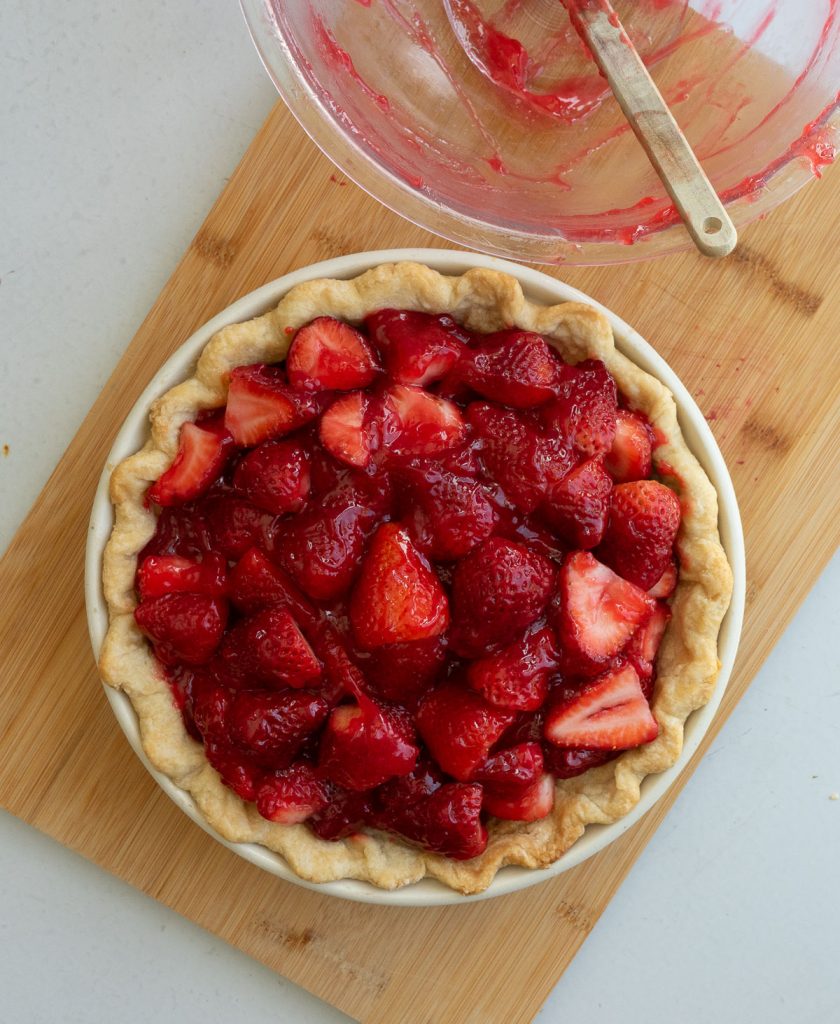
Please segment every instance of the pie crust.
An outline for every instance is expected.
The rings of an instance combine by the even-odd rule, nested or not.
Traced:
[[[682,437],[671,391],[616,350],[609,321],[591,306],[573,302],[544,307],[526,299],[516,278],[480,267],[458,276],[445,276],[419,263],[382,264],[351,280],[317,279],[295,286],[273,309],[250,321],[225,327],[209,339],[191,377],[152,403],[150,436],[143,448],[116,466],[109,483],[116,521],[104,553],[103,586],[111,620],[98,663],[105,682],[128,694],[139,720],[143,747],[152,764],[190,794],[207,822],[228,841],[259,843],[282,855],[296,875],[316,883],[353,877],[390,890],[430,876],[465,894],[484,890],[505,865],[544,869],[571,847],[590,823],[614,823],[638,803],[643,777],[672,767],[681,752],[686,717],[711,699],[719,669],[718,631],[731,597],[732,574],[719,538],[717,493]],[[653,713],[660,726],[658,738],[576,778],[558,781],[555,808],[549,817],[531,823],[491,820],[487,850],[472,860],[458,861],[416,849],[392,836],[372,830],[340,841],[322,841],[305,824],[285,825],[270,822],[225,786],[206,760],[202,746],[188,735],[157,662],[134,621],[136,557],[155,531],[156,517],[143,503],[146,490],[171,464],[177,449],[181,425],[201,411],[225,405],[230,370],[239,365],[284,360],[294,329],[323,314],[358,324],[367,313],[386,307],[449,314],[472,330],[489,332],[512,326],[544,334],[568,363],[594,357],[604,361],[629,405],[643,412],[667,441],[654,450],[654,471],[681,496],[682,521],[676,544],[682,568],[672,603],[673,616],[660,647]]]

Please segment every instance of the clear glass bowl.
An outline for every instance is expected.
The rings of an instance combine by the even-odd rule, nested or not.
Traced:
[[[350,178],[396,212],[450,240],[483,251],[534,262],[599,264],[628,261],[689,248],[691,243],[671,203],[619,109],[574,32],[559,0],[240,0],[255,44],[278,90],[308,134]],[[738,226],[764,214],[807,182],[834,158],[840,117],[840,2],[830,0],[614,0],[618,13]]]

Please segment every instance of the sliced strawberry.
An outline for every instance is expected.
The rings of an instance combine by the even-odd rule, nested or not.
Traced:
[[[425,386],[444,377],[452,370],[464,348],[462,329],[448,316],[390,309],[384,309],[366,316],[365,324],[373,340],[384,355],[386,372],[391,381],[399,384]]]
[[[653,586],[662,576],[673,557],[673,546],[679,527],[681,516],[680,504],[677,495],[665,485],[653,480],[641,480],[616,486],[612,493],[609,522],[602,542],[597,553],[599,558],[626,579],[645,589]]]
[[[369,794],[349,791],[333,786],[328,804],[313,814],[309,822],[310,828],[322,839],[334,841],[356,834],[369,822],[373,815],[372,801]]]
[[[638,413],[623,409],[619,409],[616,414],[616,431],[612,446],[605,458],[605,466],[614,480],[618,483],[644,479],[650,476],[652,464],[652,451],[650,427],[645,417]]]
[[[237,467],[233,479],[234,487],[256,506],[275,515],[297,512],[303,507],[310,489],[309,457],[303,446],[293,441],[270,441],[262,444],[247,454]]]
[[[438,460],[415,460],[397,471],[401,507],[407,515],[406,524],[417,547],[430,558],[440,561],[455,560],[465,555],[493,532],[498,516],[483,484],[471,476],[467,476],[448,470]]]
[[[526,742],[499,751],[490,755],[474,774],[474,780],[490,787],[497,793],[516,794],[532,786],[542,776],[544,760],[541,745],[537,742]]]
[[[517,329],[509,329],[485,336],[469,350],[464,352],[456,370],[456,375],[482,396],[513,408],[526,408],[543,404],[551,399],[557,387],[561,364],[541,335]]]
[[[313,684],[321,676],[322,667],[295,621],[285,608],[271,607],[263,610],[237,624],[226,636],[221,649],[221,655],[228,671],[247,685],[263,685],[278,688],[293,687],[297,688]]]
[[[327,718],[329,709],[322,697],[303,691],[292,690],[280,691],[264,691],[245,690],[237,692],[227,713],[231,739],[260,764],[282,769],[291,763],[306,738],[320,728]]]
[[[611,761],[616,755],[614,751],[555,747],[552,743],[547,743],[544,748],[544,758],[546,770],[552,774],[557,779],[566,779],[576,777],[591,769]]]
[[[392,385],[382,395],[384,416],[383,437],[385,447],[393,454],[407,456],[426,456],[437,455],[460,444],[466,435],[466,426],[456,405],[421,388],[401,385]]]
[[[525,512],[533,511],[543,499],[545,492],[544,446],[541,435],[534,425],[515,412],[485,403],[471,403],[466,410],[467,419],[480,443],[480,455],[485,473],[501,487],[510,502]]]
[[[595,360],[586,360],[574,366],[563,366],[558,389],[558,397],[541,411],[544,424],[549,428],[570,439],[581,454],[588,456],[609,452],[612,446],[616,430],[617,394],[615,382],[602,362]]]
[[[602,456],[596,456],[581,463],[552,488],[545,503],[541,506],[540,513],[547,523],[566,543],[575,548],[589,549],[598,545],[602,539],[608,518],[612,488],[612,480],[604,468]]]
[[[446,659],[445,638],[441,635],[422,640],[382,645],[373,650],[364,665],[364,675],[380,696],[386,700],[405,705],[413,705],[430,687],[440,673]]]
[[[219,773],[222,782],[242,799],[253,802],[256,798],[258,788],[264,769],[248,755],[241,751],[232,749],[224,743],[210,742],[205,744],[205,754],[210,765]]]
[[[227,718],[233,698],[231,691],[206,677],[196,676],[190,688],[191,709],[193,721],[202,739],[207,742],[223,742],[227,740],[228,734]]]
[[[420,640],[439,635],[447,629],[449,622],[448,601],[439,580],[425,559],[413,545],[406,530],[392,523],[381,525],[371,542],[350,600],[350,617],[356,639],[361,646],[370,649],[386,644]]]
[[[505,647],[500,652],[472,662],[468,666],[466,676],[469,686],[495,706],[525,711],[538,709],[546,699],[548,674],[558,665],[555,639],[550,628],[544,627]]]
[[[137,625],[143,634],[153,641],[156,654],[164,663],[184,662],[191,664],[203,664],[210,660],[222,638],[227,620],[227,603],[223,600],[203,595],[183,593],[172,593],[140,603],[134,613]]]
[[[491,748],[516,717],[514,712],[493,707],[477,694],[455,681],[448,681],[426,696],[421,703],[416,716],[417,728],[432,756],[444,771],[460,781],[468,781],[486,760]]]
[[[272,520],[271,514],[259,508],[246,499],[224,493],[210,496],[200,502],[200,511],[203,516],[211,546],[232,561],[238,559],[252,546],[262,544]]]
[[[317,620],[317,613],[312,605],[285,574],[258,548],[252,547],[242,557],[232,571],[229,586],[230,597],[237,609],[248,615],[272,606],[284,607],[305,630]]]
[[[374,381],[378,373],[376,358],[369,344],[362,334],[350,325],[328,316],[317,318],[297,331],[288,353],[286,367],[289,383],[298,391],[325,391],[330,390],[347,391],[366,387]]]
[[[371,518],[369,511],[357,505],[314,507],[289,520],[277,521],[269,539],[269,554],[293,579],[308,596],[316,600],[331,600],[344,594],[350,587],[360,565]]]
[[[195,561],[201,561],[206,553],[212,548],[212,544],[205,518],[197,508],[192,505],[188,507],[162,507],[158,517],[154,534],[137,556],[140,564],[148,555],[177,555]]]
[[[148,496],[151,501],[162,506],[178,505],[196,498],[205,492],[220,475],[233,451],[233,442],[219,414],[198,424],[186,421],[181,427],[178,450],[172,464],[149,489]]]
[[[510,642],[540,615],[549,599],[554,585],[555,571],[552,563],[526,546],[497,537],[490,537],[455,565],[452,583],[452,630],[450,641],[455,652],[466,657],[476,657]]]
[[[355,506],[368,511],[368,518],[372,526],[378,518],[387,518],[391,511],[393,496],[390,476],[387,472],[364,473],[337,459],[318,445],[312,455],[310,506],[330,507],[340,509]]]
[[[588,552],[576,552],[567,557],[560,572],[558,593],[559,603],[553,608],[555,628],[569,668],[577,674],[592,675],[601,670],[627,643],[636,629],[645,624],[652,614],[655,603],[644,591],[618,576]]]
[[[337,459],[349,465],[362,469],[369,465],[374,445],[374,433],[367,418],[370,401],[367,395],[357,391],[337,399],[323,415],[320,422],[319,432],[322,445]]]
[[[419,750],[415,742],[414,731],[408,716],[383,708],[368,700],[362,705],[341,705],[333,710],[322,736],[319,755],[319,765],[323,773],[340,786],[353,791],[367,791],[392,778],[409,774],[415,766]]]
[[[333,396],[325,393],[304,394],[289,387],[282,368],[263,364],[236,367],[232,372],[225,413],[225,424],[237,445],[249,447],[280,437],[295,430],[316,418],[329,404]]]
[[[514,794],[504,791],[498,791],[490,786],[485,786],[483,805],[485,810],[495,817],[506,820],[531,822],[547,817],[553,811],[555,795],[555,780],[550,774],[544,773],[525,790]]]
[[[467,860],[479,855],[486,849],[488,838],[487,830],[481,821],[482,787],[477,784],[445,783],[427,796],[401,809],[395,808],[389,812],[386,828],[430,851],[455,860]]]
[[[275,772],[263,777],[256,792],[256,807],[261,816],[272,822],[288,825],[302,822],[325,807],[330,799],[328,785],[318,777],[314,769],[306,763],[298,763],[287,769]]]
[[[136,582],[140,600],[144,601],[173,593],[192,593],[215,597],[224,596],[227,588],[227,563],[223,557],[213,552],[208,552],[199,562],[177,555],[148,555],[140,562]]]
[[[668,565],[660,578],[648,591],[649,596],[659,599],[665,599],[671,596],[675,589],[678,581],[678,572],[676,563],[672,560]]]
[[[603,750],[620,750],[629,749],[651,741],[658,735],[658,725],[652,714],[635,669],[629,664],[619,664],[585,685],[573,696],[549,709],[544,728],[546,738],[559,746],[576,747]]]
[[[636,670],[648,701],[652,698],[654,675],[654,664],[661,641],[672,615],[671,610],[665,602],[658,602],[648,622],[633,635],[625,650],[625,656]]]

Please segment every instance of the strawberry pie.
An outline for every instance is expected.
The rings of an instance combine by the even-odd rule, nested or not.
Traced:
[[[190,794],[210,825],[229,840],[259,843],[283,855],[295,873],[314,882],[353,877],[390,889],[429,875],[464,893],[483,890],[502,866],[545,867],[561,856],[590,824],[614,822],[638,802],[640,780],[675,763],[686,717],[710,698],[718,671],[717,636],[731,592],[731,573],[718,537],[716,493],[682,438],[668,389],[616,351],[608,321],[583,304],[537,305],[507,275],[479,268],[453,278],[416,264],[382,265],[351,281],[317,280],[297,286],[263,317],[222,329],[208,342],[191,377],[154,402],[147,445],[115,468],[110,488],[117,518],[105,555],[104,587],[111,617],[100,665],[105,681],[130,695],[150,761]]]

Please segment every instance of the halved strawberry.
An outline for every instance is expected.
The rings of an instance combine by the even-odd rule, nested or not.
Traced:
[[[371,518],[370,511],[354,503],[347,505],[314,507],[289,520],[277,521],[269,539],[269,554],[309,597],[318,600],[331,600],[344,594],[350,587],[359,567]]]
[[[419,707],[416,718],[417,728],[432,756],[444,771],[460,781],[468,781],[486,760],[490,749],[513,722],[516,716],[514,712],[494,707],[477,694],[456,681],[447,681],[424,698]]]
[[[490,537],[455,565],[452,583],[452,629],[450,641],[455,652],[466,657],[477,657],[511,642],[542,613],[554,587],[555,571],[551,562],[528,547],[499,537]]]
[[[466,676],[469,685],[495,706],[525,711],[534,710],[541,706],[546,697],[548,674],[558,665],[555,639],[550,628],[544,627],[503,648],[500,652],[472,662],[468,665]]]
[[[543,748],[545,767],[556,779],[565,779],[577,777],[592,768],[605,764],[616,757],[616,753],[612,751],[569,747],[556,747],[550,743],[546,743]]]
[[[602,456],[596,456],[581,463],[550,489],[545,502],[540,509],[540,513],[547,523],[567,543],[575,548],[589,549],[598,545],[602,539],[608,518],[612,488],[612,480],[604,468]]]
[[[273,691],[242,690],[236,693],[229,710],[227,719],[232,740],[260,764],[281,769],[290,765],[306,738],[317,731],[327,718],[329,711],[326,701],[321,697],[308,692],[295,690]]]
[[[148,555],[140,562],[136,581],[139,597],[143,601],[173,593],[193,593],[216,597],[224,596],[227,588],[227,563],[222,556],[214,552],[207,552],[199,562],[177,555]]]
[[[426,692],[439,675],[446,659],[445,636],[439,635],[421,640],[381,645],[374,649],[364,664],[364,675],[378,694],[386,700],[410,706]]]
[[[448,601],[439,580],[425,559],[413,545],[406,530],[393,523],[381,525],[370,544],[350,601],[350,618],[356,638],[361,646],[370,649],[386,644],[425,639],[443,633],[449,625]]]
[[[567,668],[575,674],[590,675],[597,673],[625,646],[637,628],[645,624],[652,614],[655,603],[643,590],[618,576],[588,552],[575,552],[566,558],[559,574],[558,600],[552,610],[555,627]]]
[[[226,636],[221,649],[221,656],[228,672],[245,686],[300,687],[311,685],[322,675],[322,667],[297,624],[285,608],[269,607],[238,623]]]
[[[654,675],[654,662],[662,639],[672,614],[668,605],[663,602],[658,602],[648,622],[635,633],[626,647],[624,655],[636,670],[647,698],[651,700]]]
[[[676,563],[672,560],[668,565],[660,578],[648,591],[649,596],[659,599],[665,599],[671,596],[675,589],[678,581],[678,572]]]
[[[256,506],[275,515],[297,512],[303,507],[310,488],[309,457],[302,445],[294,441],[284,440],[265,442],[247,454],[236,468],[233,478],[234,487]]]
[[[518,329],[509,329],[485,336],[470,349],[464,352],[457,366],[456,375],[474,390],[485,397],[513,408],[527,408],[543,404],[552,398],[557,386],[561,364],[541,335]]]
[[[487,846],[488,832],[481,820],[482,786],[477,784],[445,783],[427,796],[404,807],[391,809],[381,826],[390,830],[428,850],[456,860],[470,859],[481,854]]]
[[[322,444],[336,459],[363,470],[370,462],[374,440],[370,424],[366,422],[370,401],[367,395],[358,391],[338,398],[323,415],[320,422],[319,433]]]
[[[203,664],[211,659],[222,638],[227,620],[227,601],[193,593],[171,593],[164,596],[141,602],[135,610],[135,620],[141,632],[153,642],[156,654],[165,663],[185,662],[189,664]]]
[[[284,770],[274,772],[263,777],[256,792],[256,807],[261,816],[273,822],[289,825],[302,822],[325,807],[329,801],[329,787],[316,773],[312,767],[305,763],[298,763]]]
[[[485,403],[473,402],[466,409],[467,419],[480,443],[480,456],[486,475],[499,484],[509,501],[524,512],[532,512],[544,498],[546,484],[543,439],[534,425],[515,412]]]
[[[344,788],[354,791],[369,790],[392,778],[407,775],[415,766],[419,752],[409,717],[366,700],[363,705],[341,705],[333,710],[322,735],[319,756],[319,768],[333,781]]]
[[[516,794],[532,786],[542,776],[544,760],[541,745],[537,742],[524,742],[489,755],[483,764],[474,772],[474,780],[492,787],[496,793]]]
[[[383,439],[385,447],[394,454],[406,456],[426,456],[437,455],[460,444],[466,435],[466,426],[456,405],[421,388],[401,385],[393,385],[383,392]]]
[[[652,714],[634,667],[626,663],[615,666],[585,685],[571,697],[548,710],[544,730],[546,739],[559,746],[606,750],[620,750],[629,749],[651,741],[658,735],[658,725]]]
[[[396,478],[401,486],[398,490],[401,507],[406,514],[406,525],[415,543],[422,552],[434,560],[447,561],[462,557],[493,532],[498,517],[483,482],[447,469],[437,460],[422,459],[398,468]]]
[[[158,516],[154,533],[143,549],[138,553],[138,563],[150,555],[176,555],[200,562],[208,551],[212,549],[212,543],[204,516],[193,504],[187,507],[163,507]]]
[[[233,441],[223,423],[222,416],[218,415],[199,423],[185,422],[181,427],[178,450],[172,464],[149,489],[148,496],[151,501],[162,506],[178,505],[196,498],[203,494],[220,475],[233,451]]]
[[[541,411],[543,422],[549,428],[570,439],[581,454],[589,456],[610,451],[616,431],[617,394],[615,382],[602,362],[597,360],[586,360],[574,366],[563,366],[558,387],[558,397]]]
[[[555,780],[550,774],[544,773],[526,789],[514,794],[504,791],[497,791],[491,786],[485,786],[483,804],[485,810],[495,817],[506,820],[531,822],[547,817],[554,807],[555,791]]]
[[[304,629],[314,624],[318,617],[315,608],[284,573],[257,547],[252,547],[242,557],[233,569],[230,576],[229,593],[233,604],[242,612],[249,615],[271,606],[285,607],[292,616]]]
[[[619,409],[616,414],[616,430],[612,446],[605,458],[605,467],[615,481],[619,483],[643,479],[650,477],[652,451],[650,427],[645,417],[638,413],[623,409]]]
[[[228,729],[227,718],[233,698],[232,691],[213,681],[212,675],[194,674],[190,688],[189,701],[192,718],[202,740],[206,742],[225,742],[228,738]]]
[[[376,358],[368,342],[360,332],[348,324],[328,316],[320,316],[299,329],[295,335],[286,359],[286,367],[289,383],[298,391],[323,391],[330,390],[347,391],[366,387],[374,381],[378,373]]]
[[[307,394],[295,390],[288,386],[284,371],[280,367],[254,364],[235,368],[231,374],[224,423],[237,445],[251,447],[264,441],[280,437],[295,430],[316,418],[329,404],[333,396],[327,393]]]
[[[670,488],[654,480],[640,480],[617,485],[612,492],[609,522],[602,542],[597,553],[599,558],[626,579],[645,589],[654,586],[662,576],[673,557],[673,546],[680,524],[681,514],[679,498]]]
[[[425,386],[446,376],[458,361],[459,355],[464,349],[463,332],[451,317],[391,309],[382,309],[366,317],[365,324],[373,340],[384,355],[386,372],[391,380],[399,384]]]
[[[252,801],[256,799],[257,790],[264,771],[263,767],[247,754],[240,750],[235,750],[224,743],[212,741],[205,744],[205,754],[209,763],[219,774],[222,782],[243,800]]]

